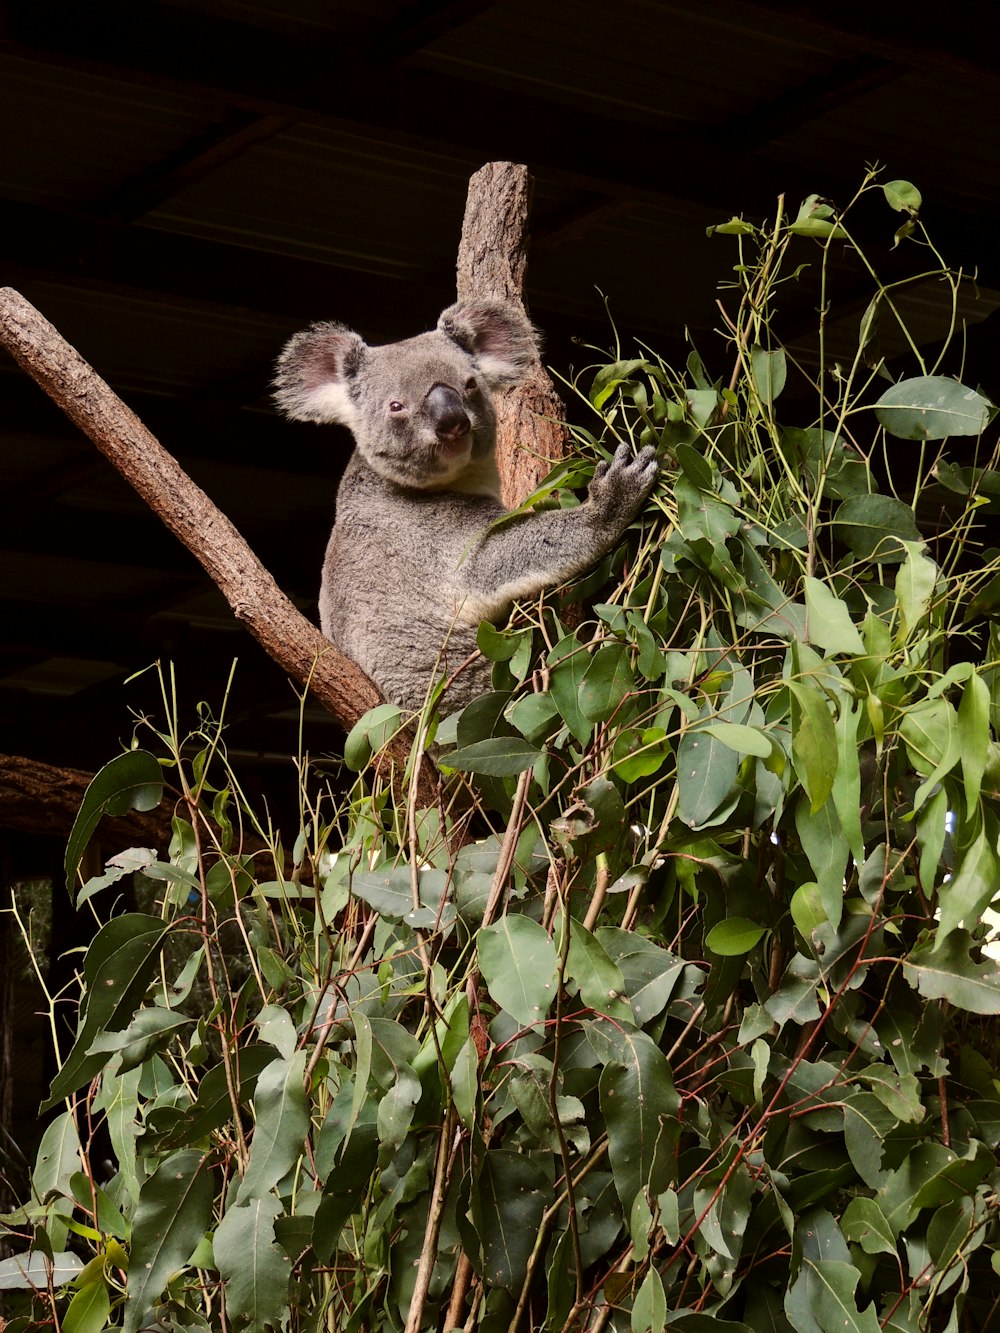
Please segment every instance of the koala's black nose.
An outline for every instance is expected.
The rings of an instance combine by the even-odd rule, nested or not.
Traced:
[[[465,410],[460,396],[454,389],[439,383],[433,386],[425,398],[425,405],[439,440],[443,442],[453,442],[464,438],[471,431],[471,422]]]

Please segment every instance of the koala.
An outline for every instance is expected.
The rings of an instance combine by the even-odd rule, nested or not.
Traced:
[[[658,471],[654,450],[645,447],[634,459],[625,447],[596,468],[586,502],[577,508],[526,513],[494,528],[508,513],[499,498],[493,392],[526,379],[538,354],[537,334],[521,310],[500,300],[462,301],[443,310],[435,330],[389,345],[370,346],[344,325],[321,321],[292,337],[280,357],[275,382],[277,404],[293,419],[347,425],[357,444],[340,484],[319,595],[322,632],[367,673],[388,701],[413,710],[422,707],[432,681],[443,673],[449,680],[444,710],[453,712],[490,688],[491,665],[477,653],[476,634],[480,620],[505,620],[515,599],[531,597],[587,569],[617,544],[655,484]]]

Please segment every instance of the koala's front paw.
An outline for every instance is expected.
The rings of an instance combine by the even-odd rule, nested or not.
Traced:
[[[659,470],[654,448],[645,446],[636,457],[632,458],[627,445],[619,446],[612,460],[601,462],[596,468],[588,491],[589,501],[601,519],[617,526],[623,531],[635,516],[655,485]]]

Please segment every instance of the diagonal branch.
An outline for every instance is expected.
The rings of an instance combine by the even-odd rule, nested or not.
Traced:
[[[135,415],[64,338],[23,296],[9,287],[0,289],[0,342],[101,451],[173,533],[192,552],[226,598],[238,620],[242,620],[267,653],[300,685],[307,684],[321,704],[346,727],[352,726],[365,711],[382,701],[375,685],[295,608],[231,523],[191,479]]]

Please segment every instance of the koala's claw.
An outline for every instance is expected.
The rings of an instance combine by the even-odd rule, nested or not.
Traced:
[[[621,444],[612,459],[603,461],[595,468],[589,491],[590,500],[601,513],[609,519],[617,519],[627,525],[635,515],[655,485],[659,470],[655,449],[647,445],[633,459],[627,445]]]

